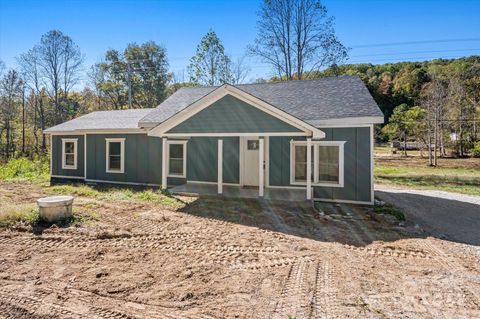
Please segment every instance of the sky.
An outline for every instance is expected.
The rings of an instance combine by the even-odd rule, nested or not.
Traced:
[[[261,0],[239,0],[235,1],[217,0],[180,0],[176,1],[144,0],[108,0],[60,1],[0,0],[0,58],[8,68],[16,68],[16,57],[34,46],[43,34],[53,29],[58,29],[71,37],[79,46],[85,57],[85,69],[100,61],[108,49],[122,50],[131,42],[141,43],[152,40],[164,46],[167,50],[171,72],[182,75],[201,38],[212,28],[222,41],[227,53],[235,60],[244,56],[246,47],[255,40],[257,15]],[[330,14],[334,17],[336,34],[342,43],[350,49],[348,63],[383,63],[399,61],[420,61],[435,58],[449,58],[473,55],[480,55],[480,0],[323,0]],[[272,75],[270,67],[255,58],[247,58],[246,63],[251,68],[247,81]]]

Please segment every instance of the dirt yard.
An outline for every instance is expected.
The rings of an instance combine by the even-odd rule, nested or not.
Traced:
[[[298,318],[480,318],[480,248],[433,238],[407,222],[403,227],[384,218],[379,218],[367,208],[345,205],[322,205],[323,213],[318,213],[308,206],[241,200],[179,198],[179,209],[166,208],[144,201],[99,200],[87,197],[76,197],[75,214],[86,217],[67,227],[46,227],[22,224],[0,230],[0,318]],[[2,183],[0,187],[0,201],[21,205],[33,201],[44,194],[45,188],[32,185]]]

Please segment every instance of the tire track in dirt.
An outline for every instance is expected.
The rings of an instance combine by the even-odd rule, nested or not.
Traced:
[[[419,259],[432,260],[433,258],[431,254],[426,250],[410,248],[403,248],[395,246],[390,246],[382,247],[384,246],[376,247],[358,247],[350,245],[344,245],[345,248],[364,254],[370,255],[373,257],[388,257],[402,259]]]
[[[434,260],[439,262],[440,265],[447,271],[456,274],[460,274],[464,273],[466,269],[457,261],[455,257],[447,254],[430,240],[422,240],[422,244],[426,249],[431,251],[434,255]],[[476,292],[470,289],[464,285],[459,287],[459,288],[467,301],[473,308],[480,311],[480,295]]]
[[[315,319],[324,318],[333,318],[337,317],[338,308],[336,298],[337,291],[335,283],[335,267],[328,261],[322,262],[317,262],[316,267],[316,283],[309,318]]]
[[[309,293],[311,287],[309,287],[307,277],[312,263],[304,259],[301,259],[291,265],[280,296],[280,300],[276,304],[271,317],[274,318],[286,318],[290,316],[297,318],[307,318],[311,304],[311,297]]]

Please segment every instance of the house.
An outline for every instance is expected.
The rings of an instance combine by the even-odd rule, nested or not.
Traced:
[[[51,181],[79,179],[88,182],[159,186],[165,189],[198,184],[208,185],[221,195],[227,187],[246,189],[260,197],[279,188],[302,193],[302,199],[369,204],[373,204],[373,126],[384,121],[383,114],[358,76],[343,76],[301,81],[237,85],[226,84],[218,87],[186,87],[179,90],[154,109],[137,109],[94,112],[50,128],[44,132],[51,135]]]

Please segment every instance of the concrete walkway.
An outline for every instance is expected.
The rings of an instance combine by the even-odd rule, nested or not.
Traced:
[[[442,191],[430,190],[416,190],[391,188],[387,186],[379,185],[375,185],[375,196],[380,199],[395,206],[404,211],[406,215],[407,219],[417,224],[433,236],[459,242],[475,245],[480,245],[480,196],[466,195]]]

